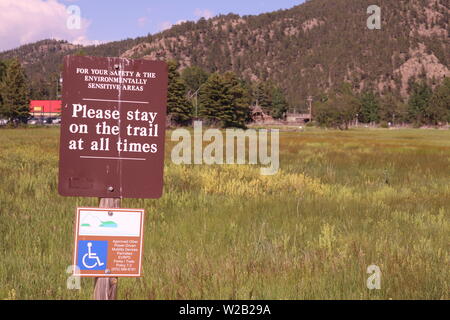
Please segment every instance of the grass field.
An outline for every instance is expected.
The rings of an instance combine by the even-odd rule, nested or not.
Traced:
[[[450,169],[450,131],[436,130],[353,130],[344,132],[309,129],[312,131],[282,133],[280,140],[280,172],[275,176],[261,176],[256,166],[176,166],[171,163],[169,155],[172,145],[168,141],[165,180],[165,195],[159,200],[123,200],[123,207],[145,208],[147,215],[145,230],[144,277],[140,279],[120,279],[118,295],[122,299],[449,299]],[[71,262],[73,239],[73,226],[76,206],[98,206],[97,199],[59,197],[57,190],[58,151],[59,129],[38,129],[0,130],[0,299],[91,299],[93,279],[83,279],[81,291],[66,290],[66,269]],[[374,264],[382,270],[381,290],[367,290],[367,267]]]

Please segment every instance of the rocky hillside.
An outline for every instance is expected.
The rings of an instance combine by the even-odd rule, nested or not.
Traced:
[[[226,71],[230,69],[250,79],[274,79],[286,90],[292,104],[299,104],[309,95],[316,95],[323,90],[338,85],[343,81],[350,81],[358,91],[371,86],[380,92],[393,91],[407,96],[410,80],[426,76],[431,82],[438,82],[445,76],[449,76],[450,51],[449,34],[449,1],[425,0],[411,0],[407,1],[389,0],[377,1],[382,10],[382,30],[368,30],[367,25],[367,8],[374,2],[370,0],[314,0],[288,10],[280,11],[252,17],[222,16],[211,20],[182,24],[155,36],[125,52],[122,56],[133,58],[164,59],[175,58],[185,66],[196,64],[210,70]]]
[[[130,40],[120,41],[95,47],[87,47],[83,49],[88,55],[118,55],[129,58],[162,59],[178,59],[182,66],[198,65],[210,71],[233,71],[246,78],[254,80],[264,80],[271,79],[279,84],[286,92],[291,105],[303,107],[306,96],[316,95],[345,81],[351,82],[356,90],[372,88],[381,93],[391,91],[407,97],[409,85],[416,78],[426,78],[432,84],[438,84],[445,76],[449,77],[450,49],[449,32],[450,10],[448,0],[380,0],[376,1],[381,8],[382,30],[368,30],[367,25],[367,7],[373,4],[373,0],[312,0],[290,9],[254,16],[239,16],[235,15],[219,16],[212,19],[183,23],[156,35]],[[38,70],[55,71],[64,54],[75,52],[80,49],[65,43],[58,43],[59,49],[47,48],[44,54],[39,50],[31,52],[22,47],[14,51],[27,65],[28,74],[33,78]],[[0,54],[0,59],[13,53]]]

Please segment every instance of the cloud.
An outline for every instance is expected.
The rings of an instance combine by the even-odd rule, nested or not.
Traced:
[[[137,22],[139,27],[143,27],[148,24],[149,20],[148,17],[142,17],[138,18]]]
[[[104,41],[96,40],[91,40],[87,38],[85,37],[87,36],[82,35],[70,41],[73,44],[77,45],[88,46],[94,45],[96,46],[105,43]]]
[[[163,31],[171,28],[173,24],[169,21],[165,21],[163,22],[158,24],[158,31]]]
[[[214,17],[214,12],[208,9],[201,9],[197,8],[196,10],[195,8],[194,15],[198,18],[202,18],[209,19],[213,17]]]
[[[169,29],[175,25],[178,25],[186,22],[189,20],[181,19],[183,20],[179,20],[175,23],[170,22],[172,21],[164,21],[158,24],[157,27],[157,32],[161,32],[166,30]],[[197,8],[194,12],[194,16],[198,19],[202,18],[209,19],[215,16],[214,12],[208,9],[201,9]],[[138,19],[138,24],[141,26],[148,23],[148,19],[145,17],[143,17]],[[150,12],[153,10],[149,7],[146,11]]]
[[[49,38],[54,39],[66,40],[73,43],[87,45],[100,43],[99,41],[89,40],[87,36],[87,32],[90,22],[86,19],[82,18],[82,11],[79,28],[68,28],[68,22],[71,13],[67,11],[68,7],[58,2],[58,0],[29,0],[25,1],[9,0],[0,0],[0,51],[11,49],[21,45]]]
[[[175,25],[178,25],[186,22],[189,20],[181,19],[174,23],[170,21],[164,21],[158,24],[157,27],[157,32],[161,32],[166,30],[169,29]],[[201,9],[197,8],[194,12],[194,16],[198,19],[202,18],[209,19],[213,17],[214,17],[214,12],[208,9]],[[141,23],[145,23],[145,25],[148,21],[147,17],[143,17],[138,19],[138,24],[141,25]],[[151,9],[150,8],[146,10],[148,10],[150,13]]]
[[[169,21],[165,21],[161,23],[158,24],[158,31],[161,32],[165,30],[170,29],[172,26],[181,24],[185,22],[187,22],[187,20],[179,20],[174,24]]]

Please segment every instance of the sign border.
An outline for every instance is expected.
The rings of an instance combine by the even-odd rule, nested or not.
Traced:
[[[117,57],[104,57],[68,55],[64,57],[64,67],[63,74],[64,82],[62,94],[62,121],[61,125],[59,154],[58,191],[59,195],[66,197],[153,199],[160,199],[164,193],[165,156],[167,131],[166,123],[168,86],[168,64],[163,60],[133,59]],[[154,141],[157,148],[157,152],[139,152],[140,158],[131,157],[134,153],[130,151],[130,158],[121,157],[119,151],[114,148],[110,150],[69,150],[67,144],[70,140],[84,136],[90,141],[94,139],[109,138],[104,135],[95,134],[93,129],[86,136],[80,133],[72,134],[69,129],[70,124],[76,123],[91,126],[104,120],[117,124],[115,120],[99,118],[74,119],[70,114],[71,105],[77,103],[85,105],[84,101],[96,101],[96,103],[85,103],[89,108],[103,110],[118,110],[120,115],[118,122],[119,130],[119,137],[111,136],[110,139],[120,139],[120,134],[127,131],[125,126],[129,120],[131,125],[143,125],[136,119],[127,120],[127,110],[157,111],[158,116],[153,123],[158,125],[158,134],[151,136],[133,136],[133,140],[128,143],[146,143],[150,144]],[[121,90],[104,90],[86,87],[83,75],[76,72],[75,68],[98,68],[117,72],[117,66],[123,71],[148,72],[154,73],[144,85],[142,90],[122,92],[123,98],[118,94]],[[135,165],[127,163],[131,159],[139,159]],[[152,167],[150,171],[144,162],[150,163]],[[137,102],[135,106],[127,106],[132,102]],[[126,122],[122,128],[121,121]],[[99,101],[111,101],[107,103]]]
[[[74,237],[73,260],[73,266],[74,266],[72,275],[77,277],[102,278],[115,278],[124,277],[137,278],[142,277],[142,261],[144,248],[143,235],[144,229],[145,209],[118,208],[109,208],[87,207],[76,207],[75,232]],[[132,275],[124,274],[86,274],[80,273],[76,273],[79,268],[77,264],[77,258],[78,248],[77,244],[80,213],[81,210],[98,211],[105,212],[103,211],[122,212],[136,212],[141,213],[140,237],[140,246],[141,248],[139,258],[138,274],[130,274]]]

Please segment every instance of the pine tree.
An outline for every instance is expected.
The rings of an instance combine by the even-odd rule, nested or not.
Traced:
[[[212,73],[208,79],[200,90],[199,95],[199,103],[200,105],[199,116],[205,120],[210,124],[216,124],[220,121],[222,109],[222,106],[227,104],[226,90],[224,82],[221,76],[217,73]]]
[[[408,102],[409,114],[410,120],[418,125],[427,123],[429,119],[426,118],[426,109],[430,101],[432,95],[432,91],[430,87],[424,82],[420,82],[418,83],[413,83],[411,90],[411,95]]]
[[[403,122],[407,120],[405,107],[403,103],[397,97],[392,94],[388,94],[382,98],[380,102],[379,109],[379,119],[388,123],[396,124],[397,123]]]
[[[7,66],[6,63],[0,60],[0,111],[2,108],[2,102],[3,102],[1,89],[1,85],[3,80],[6,75],[6,70]],[[1,117],[1,113],[0,115]]]
[[[223,75],[216,73],[211,75],[201,89],[199,98],[201,107],[200,112],[200,116],[211,124],[218,125],[225,128],[230,127],[245,127],[245,124],[249,117],[250,96],[248,90],[242,81],[241,82],[233,72],[228,72]]]
[[[191,66],[193,67],[188,67],[183,70],[181,74],[181,76],[186,85],[188,90],[192,93],[196,92],[208,79],[209,75],[206,71],[201,68],[197,66]]]
[[[227,93],[230,99],[229,104],[229,108],[225,108],[223,114],[222,122],[224,127],[236,127],[245,128],[245,123],[249,118],[250,108],[249,108],[251,100],[249,92],[245,85],[245,83],[238,78],[233,72],[226,72],[223,77],[227,88]]]
[[[334,92],[330,94],[317,105],[315,115],[316,120],[321,126],[338,128],[342,130],[344,129],[348,129],[349,123],[355,119],[357,113],[361,106],[361,102],[353,93],[349,84],[345,83]]]
[[[275,87],[272,92],[272,110],[271,114],[273,118],[277,119],[281,119],[287,111],[288,109],[288,105],[285,97],[282,90],[278,87]]]
[[[441,86],[437,87],[426,108],[425,112],[427,117],[431,123],[436,125],[442,122],[450,122],[450,78],[446,78]]]
[[[169,73],[168,100],[167,99],[168,112],[171,116],[172,121],[180,125],[188,125],[192,118],[192,108],[189,102],[186,97],[186,85],[182,80],[178,71],[179,64],[175,61],[168,61]]]
[[[30,116],[29,109],[29,92],[27,80],[23,69],[20,63],[17,59],[9,61],[6,71],[6,74],[3,78],[1,85],[2,104],[0,106],[0,116],[3,116],[16,125],[20,122],[25,123]]]
[[[379,104],[377,99],[375,95],[372,91],[365,91],[361,96],[361,108],[359,114],[359,120],[363,123],[371,123],[378,122],[379,120]]]
[[[272,89],[271,85],[268,82],[263,81],[256,83],[256,84],[253,90],[253,99],[255,104],[260,106],[267,114],[271,114],[272,104],[272,98],[271,100]]]
[[[1,82],[6,74],[7,65],[6,64],[4,61],[0,60],[0,82]]]

